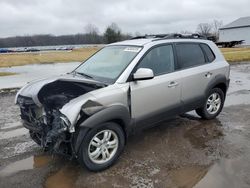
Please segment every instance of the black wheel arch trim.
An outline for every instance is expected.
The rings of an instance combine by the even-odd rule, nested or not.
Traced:
[[[79,126],[82,127],[95,128],[93,127],[97,126],[102,123],[118,119],[119,120],[121,120],[123,124],[122,126],[125,126],[126,129],[129,124],[131,119],[129,110],[126,106],[122,105],[111,105],[113,106],[109,106],[98,112],[94,114],[81,123]]]
[[[113,105],[107,107],[100,111],[94,114],[88,118],[79,125],[79,132],[76,136],[74,150],[75,148],[75,153],[77,153],[84,137],[89,129],[93,128],[97,128],[106,122],[113,121],[117,120],[122,123],[121,127],[123,128],[126,138],[132,130],[132,122],[129,110],[126,106],[122,105]],[[82,129],[82,128],[86,128],[87,129]]]
[[[205,96],[207,96],[210,90],[216,86],[216,85],[223,84],[226,86],[226,92],[229,86],[229,82],[230,80],[225,77],[227,76],[223,75],[219,74],[221,75],[217,75],[209,82],[205,92]],[[226,96],[226,93],[225,94]]]

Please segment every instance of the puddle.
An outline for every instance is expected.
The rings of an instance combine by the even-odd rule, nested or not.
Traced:
[[[16,173],[21,171],[34,169],[36,168],[40,168],[48,164],[52,159],[52,157],[50,156],[42,155],[40,156],[34,156],[24,159],[14,162],[3,168],[0,172],[0,178],[1,176],[4,177],[9,176]]]
[[[24,86],[27,82],[34,80],[48,77],[63,74],[69,72],[75,69],[80,63],[78,62],[74,62],[70,63],[64,63],[44,64],[37,64],[20,66],[16,66],[5,68],[0,68],[0,72],[14,72],[19,74],[17,75],[1,77],[0,80],[0,89],[5,88],[13,88],[20,87]]]
[[[250,90],[250,80],[249,76],[250,72],[250,69],[246,68],[246,66],[245,65],[242,65],[238,66],[231,66],[230,77],[230,83],[228,93],[237,92],[235,91],[244,90]],[[247,67],[250,67],[250,65],[247,65]]]
[[[239,176],[241,175],[240,173],[236,174],[236,168],[238,173],[239,172],[239,168],[242,164],[240,165],[241,162],[237,160],[223,159],[214,164],[210,169],[209,171],[204,177],[198,184],[196,184],[195,188],[205,188],[218,187],[222,188],[235,187],[244,187],[244,183],[240,178]],[[246,188],[250,185],[245,184]]]
[[[179,169],[171,170],[170,175],[171,179],[176,186],[178,187],[193,188],[191,187],[198,188],[209,188],[213,187],[226,188],[249,187],[249,182],[243,178],[248,178],[249,172],[244,172],[243,167],[244,169],[244,165],[240,158],[238,159],[221,159],[213,164],[206,166],[191,166],[183,167]]]
[[[185,167],[178,169],[174,170],[170,172],[170,176],[172,180],[177,187],[190,188],[194,187],[207,173],[209,169],[209,166],[187,166],[189,167]]]
[[[45,183],[45,188],[73,188],[78,177],[79,173],[79,166],[78,169],[75,165],[71,164],[66,164],[66,165],[59,170],[59,171],[52,175],[48,177]]]
[[[225,106],[239,105],[242,104],[250,104],[250,90],[238,90],[240,91],[233,92],[228,94],[225,102]],[[249,87],[250,89],[250,85],[249,83]]]
[[[18,129],[17,129],[9,131],[0,131],[0,140],[13,138],[16,137],[28,134],[29,133],[28,129],[24,128],[20,128]]]
[[[183,167],[179,169],[171,170],[170,175],[172,182],[178,187],[193,188],[191,187],[198,188],[209,188],[213,187],[226,188],[249,187],[249,181],[245,179],[247,179],[249,175],[248,170],[247,172],[243,170],[245,166],[241,158],[237,159],[221,159],[213,164],[206,166],[193,166]]]

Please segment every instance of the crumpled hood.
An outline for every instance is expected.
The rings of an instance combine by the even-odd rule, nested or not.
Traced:
[[[40,107],[42,106],[42,105],[38,98],[38,94],[43,87],[48,84],[53,82],[58,81],[76,82],[80,82],[90,84],[97,84],[101,85],[102,83],[99,82],[94,80],[87,79],[81,76],[73,74],[63,74],[65,75],[56,76],[44,79],[37,80],[29,83],[20,89],[17,94],[15,100],[15,104],[17,104],[17,99],[18,95],[22,95],[23,96],[32,98],[36,105]]]

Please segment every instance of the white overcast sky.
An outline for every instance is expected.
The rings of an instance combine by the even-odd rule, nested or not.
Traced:
[[[198,23],[210,22],[214,19],[222,20],[224,25],[240,17],[246,16],[250,16],[250,0],[122,0],[43,0],[0,0],[0,37],[5,37],[19,35],[46,34],[52,34],[56,35],[82,33],[86,24],[90,23],[96,25],[102,33],[105,30],[106,26],[113,22],[117,23],[123,32],[133,33],[138,32],[142,34],[159,33],[179,32],[184,30],[195,31]]]

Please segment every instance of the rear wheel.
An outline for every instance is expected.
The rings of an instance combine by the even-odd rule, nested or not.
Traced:
[[[212,119],[219,115],[223,107],[225,98],[223,91],[219,88],[213,88],[209,93],[207,97],[206,101],[203,107],[198,109],[196,109],[196,113],[204,119]]]
[[[90,170],[93,171],[100,171],[105,169],[111,166],[117,159],[121,153],[124,147],[125,142],[125,138],[124,133],[122,129],[118,124],[111,122],[107,123],[106,123],[101,126],[97,128],[92,129],[86,134],[80,147],[78,158],[79,162]]]

